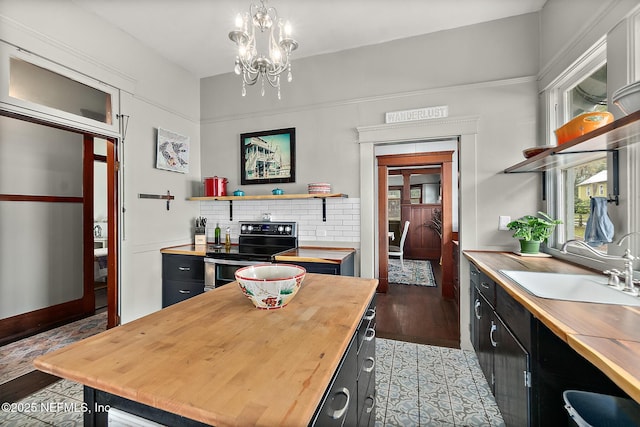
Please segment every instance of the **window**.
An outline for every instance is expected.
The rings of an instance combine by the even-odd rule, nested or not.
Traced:
[[[114,87],[39,56],[16,48],[0,41],[0,75],[8,77],[0,80],[0,107],[4,110],[52,123],[60,124],[70,128],[79,129],[106,135],[117,135],[119,131],[117,116],[119,102],[119,90]]]
[[[36,103],[107,124],[112,124],[111,94],[102,91],[46,69],[17,58],[10,58],[9,96],[19,99]]]
[[[593,156],[588,162],[559,171],[556,177],[555,206],[556,216],[563,220],[564,226],[558,228],[556,247],[569,239],[583,239],[590,213],[591,197],[607,197],[607,153]],[[556,112],[555,123],[551,128],[556,129],[582,113],[597,111],[607,111],[607,78],[606,45],[603,41],[570,69],[560,80],[552,91],[551,106]],[[595,249],[606,253],[608,246],[604,245]],[[550,141],[555,142],[555,135],[549,135]]]

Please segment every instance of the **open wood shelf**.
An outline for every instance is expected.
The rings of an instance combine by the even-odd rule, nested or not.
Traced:
[[[307,199],[316,198],[320,199],[333,198],[348,198],[348,195],[340,193],[330,193],[306,194],[302,194],[262,195],[232,196],[212,196],[192,197],[188,200],[207,201],[231,201],[254,200],[276,200],[299,199]]]
[[[229,201],[229,220],[233,222],[233,201],[262,200],[283,200],[306,199],[322,199],[322,218],[323,222],[326,222],[326,198],[348,198],[348,195],[341,193],[319,193],[317,194],[297,194],[267,195],[239,196],[214,196],[192,197],[188,200],[201,201]]]
[[[602,157],[602,152],[615,151],[640,141],[640,110],[600,128],[560,145],[548,149],[539,154],[503,170],[507,173],[542,172],[558,167],[563,168],[569,168]]]

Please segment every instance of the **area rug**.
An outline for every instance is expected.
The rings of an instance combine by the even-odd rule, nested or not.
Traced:
[[[33,336],[0,347],[0,385],[10,381],[34,370],[33,361],[36,357],[106,330],[107,320],[107,311]]]
[[[430,261],[416,260],[404,260],[404,270],[402,267],[400,260],[395,258],[390,258],[389,260],[388,277],[389,283],[433,287],[437,286]]]

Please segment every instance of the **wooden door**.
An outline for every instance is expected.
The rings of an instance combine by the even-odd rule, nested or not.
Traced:
[[[434,226],[434,216],[437,216],[442,210],[440,204],[416,204],[412,205],[403,205],[401,209],[403,221],[411,221],[404,248],[405,258],[409,259],[428,260],[439,259],[441,254],[441,240]]]

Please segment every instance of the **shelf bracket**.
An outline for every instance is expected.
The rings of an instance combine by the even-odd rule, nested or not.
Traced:
[[[326,222],[326,198],[322,198],[322,221],[325,222]]]
[[[612,174],[613,194],[613,198],[609,197],[606,201],[610,203],[614,202],[617,207],[619,204],[619,153],[616,149],[612,154],[612,165],[613,169]]]
[[[231,200],[229,200],[229,219],[231,223],[233,220],[233,201]]]

